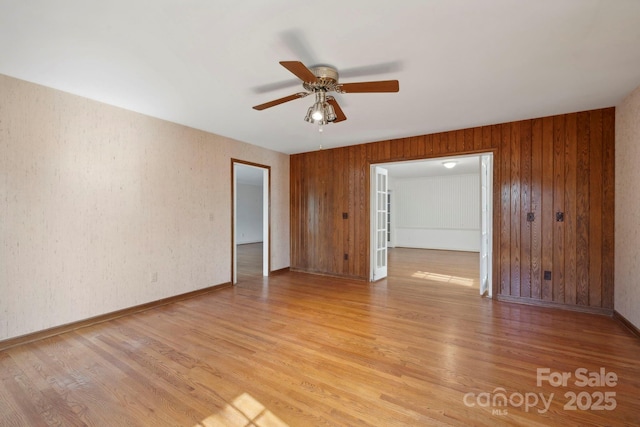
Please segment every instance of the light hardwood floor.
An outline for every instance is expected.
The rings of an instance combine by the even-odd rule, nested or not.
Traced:
[[[263,244],[261,243],[253,243],[237,245],[237,276],[238,282],[243,282],[254,278],[261,277],[263,273],[262,268]]]
[[[535,426],[634,426],[640,421],[640,340],[610,317],[496,302],[479,297],[477,287],[467,286],[476,270],[456,252],[391,250],[390,277],[375,283],[290,272],[246,281],[229,288],[0,352],[0,426],[79,425],[112,426],[207,426],[220,425],[243,426],[417,426],[491,426],[512,425]],[[576,386],[576,368],[597,372],[601,369],[617,374],[616,386],[584,387]],[[537,368],[572,373],[566,386],[537,385]],[[583,408],[608,393],[607,407],[617,404],[614,410],[564,410],[574,392]],[[502,391],[508,398],[505,406],[497,406]],[[539,395],[551,404],[546,412]]]
[[[442,250],[434,250],[399,248],[390,248],[388,254],[388,275],[393,278],[400,278],[422,279],[417,281],[426,283],[459,286],[475,289],[479,295],[479,252],[458,252]]]

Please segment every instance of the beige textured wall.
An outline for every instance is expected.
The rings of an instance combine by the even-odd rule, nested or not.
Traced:
[[[640,179],[640,168],[638,164],[640,160],[640,86],[616,107],[616,151],[615,160],[616,164],[615,191],[615,310],[640,329],[640,193],[639,189]]]
[[[0,340],[17,336],[230,281],[231,158],[269,165],[272,169],[272,270],[289,267],[289,156],[107,105],[58,91],[0,75]]]

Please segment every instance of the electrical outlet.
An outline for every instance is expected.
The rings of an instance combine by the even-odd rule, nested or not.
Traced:
[[[552,271],[544,271],[544,280],[551,280],[552,277],[551,272]]]
[[[158,274],[157,272],[153,272],[151,275],[151,282],[154,283],[158,281]]]
[[[349,255],[345,253],[344,255],[344,259],[346,262],[349,258]]]

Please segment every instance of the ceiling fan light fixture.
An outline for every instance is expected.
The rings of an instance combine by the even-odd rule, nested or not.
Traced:
[[[309,107],[309,108],[305,117],[304,120],[310,123],[315,124],[326,124],[326,121],[324,119],[324,114],[322,110],[322,106],[321,105],[318,107],[317,103]]]
[[[304,120],[308,122],[312,122],[313,121],[312,117],[313,111],[313,106],[307,110],[307,113],[304,119]]]
[[[326,101],[326,96],[325,92],[321,91],[316,93],[316,101],[308,110],[304,120],[312,124],[325,125],[330,122],[336,120],[336,114],[333,106]]]
[[[332,122],[336,120],[337,117],[334,109],[332,105],[328,103],[324,103],[324,114],[328,122]]]
[[[313,111],[311,115],[312,119],[316,121],[319,121],[323,119],[325,115],[324,114],[324,109],[322,105],[318,106],[319,105],[315,105],[312,107]]]

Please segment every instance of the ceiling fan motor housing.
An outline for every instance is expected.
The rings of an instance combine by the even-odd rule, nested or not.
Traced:
[[[310,71],[318,78],[315,82],[304,82],[303,87],[307,90],[312,92],[323,91],[335,91],[339,76],[337,70],[331,67],[325,66],[310,67]]]

